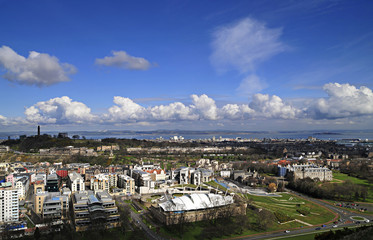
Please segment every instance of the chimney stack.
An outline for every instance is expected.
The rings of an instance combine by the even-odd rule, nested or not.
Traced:
[[[37,135],[40,136],[40,124],[38,127]]]

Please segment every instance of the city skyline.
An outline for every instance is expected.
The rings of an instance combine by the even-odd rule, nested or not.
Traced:
[[[373,23],[371,19],[373,3],[369,1],[283,1],[279,2],[215,1],[172,1],[129,3],[114,1],[102,4],[98,1],[83,2],[31,1],[0,1],[0,19],[2,23],[2,37],[0,41],[0,131],[33,130],[37,124],[46,130],[97,130],[112,129],[145,130],[170,129],[201,130],[248,130],[370,129],[373,124],[373,57]]]

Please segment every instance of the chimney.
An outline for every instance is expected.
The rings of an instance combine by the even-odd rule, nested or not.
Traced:
[[[40,124],[37,129],[37,135],[40,136]]]

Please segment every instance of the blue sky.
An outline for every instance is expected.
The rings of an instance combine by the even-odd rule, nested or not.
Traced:
[[[219,129],[242,130],[363,129],[373,127],[373,38],[372,1],[138,1],[134,2],[114,1],[0,1],[0,131],[23,130],[33,129],[36,124],[42,124],[44,129],[71,129],[82,130],[127,129],[145,130],[158,129],[184,129],[197,130]]]

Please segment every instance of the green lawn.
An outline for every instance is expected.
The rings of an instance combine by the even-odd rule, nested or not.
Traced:
[[[367,180],[361,179],[354,177],[349,176],[346,174],[337,172],[333,172],[333,179],[335,179],[339,180],[344,181],[348,180],[356,184],[370,186],[371,188],[373,184],[369,183]]]
[[[280,211],[286,214],[293,219],[297,219],[312,225],[318,225],[334,219],[334,214],[322,207],[313,203],[297,197],[291,194],[281,193],[281,197],[264,197],[260,196],[246,195],[246,198],[249,198],[253,200],[255,205],[261,207],[265,208],[273,212]],[[306,216],[301,216],[296,210],[300,208],[309,208],[311,213]],[[287,227],[287,223],[281,226]]]

